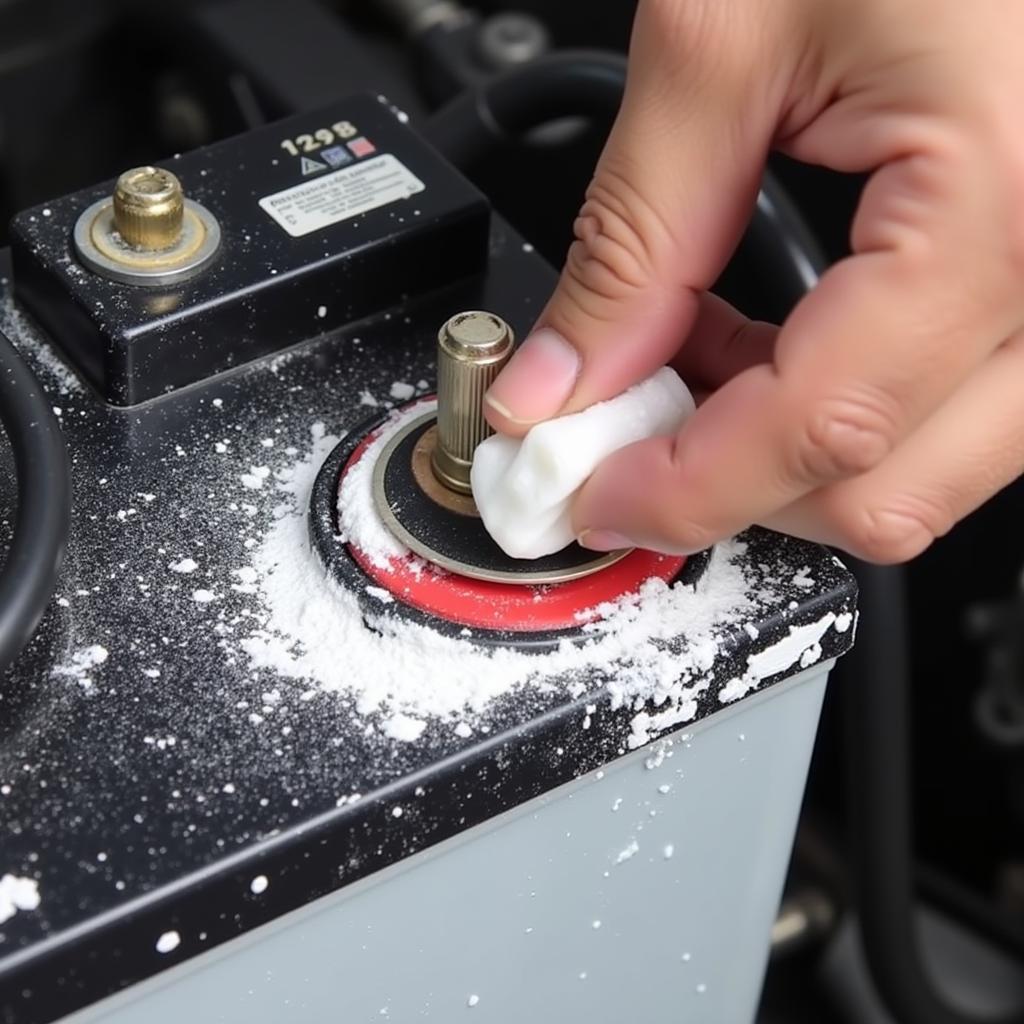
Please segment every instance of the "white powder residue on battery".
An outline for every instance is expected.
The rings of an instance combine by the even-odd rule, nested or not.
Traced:
[[[291,237],[299,237],[424,191],[425,185],[392,154],[384,154],[262,198],[258,203]]]
[[[0,878],[0,925],[20,911],[29,911],[37,909],[40,903],[38,884],[34,879],[20,877],[5,873]]]
[[[284,678],[308,680],[324,691],[340,691],[354,698],[354,713],[389,740],[421,743],[431,719],[465,722],[474,735],[480,732],[477,718],[495,697],[561,677],[572,696],[581,697],[592,675],[604,680],[611,709],[626,705],[643,718],[644,741],[652,739],[668,720],[688,721],[697,715],[697,695],[712,685],[721,636],[731,636],[755,606],[743,561],[746,545],[742,540],[719,543],[698,582],[670,584],[655,576],[618,601],[598,607],[581,628],[587,643],[567,643],[541,656],[505,647],[485,648],[402,619],[361,601],[354,591],[335,585],[309,542],[308,509],[314,478],[336,439],[325,435],[322,423],[309,455],[272,471],[267,481],[283,498],[279,516],[253,551],[260,609],[254,631],[236,641],[255,671],[268,670]],[[395,560],[417,565],[376,513],[372,492],[372,469],[382,449],[402,426],[435,407],[431,399],[395,412],[344,477],[338,504],[339,535],[354,545],[374,564],[386,568]],[[685,630],[685,649],[671,642]]]

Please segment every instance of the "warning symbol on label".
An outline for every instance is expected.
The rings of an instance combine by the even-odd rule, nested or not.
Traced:
[[[321,151],[320,156],[333,168],[338,168],[352,162],[353,156],[341,145],[327,148]]]
[[[304,156],[301,159],[301,171],[304,176],[310,175],[327,169],[327,165],[317,160]]]

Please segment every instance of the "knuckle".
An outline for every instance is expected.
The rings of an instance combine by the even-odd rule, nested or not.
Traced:
[[[566,282],[581,303],[592,305],[615,304],[643,289],[653,281],[658,263],[655,257],[656,243],[653,236],[661,230],[652,209],[629,184],[625,176],[605,168],[588,190],[586,199],[574,226],[574,240],[569,250],[565,268]]]
[[[911,496],[906,495],[881,504],[852,510],[851,521],[844,532],[849,540],[850,550],[864,560],[878,564],[896,564],[909,561],[921,554],[938,538],[950,530],[956,518],[946,500],[938,497]]]
[[[791,474],[800,482],[811,484],[824,480],[838,479],[861,474],[877,466],[891,451],[895,443],[896,423],[887,401],[865,394],[819,400],[805,417],[792,452]]]

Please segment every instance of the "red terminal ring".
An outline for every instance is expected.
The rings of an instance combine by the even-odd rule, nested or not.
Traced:
[[[578,627],[588,620],[581,613],[634,592],[647,580],[655,577],[671,583],[686,563],[686,557],[667,556],[638,549],[619,561],[588,576],[562,583],[539,586],[519,585],[478,580],[422,566],[422,562],[411,557],[392,562],[385,570],[372,563],[358,548],[350,544],[349,551],[362,570],[374,581],[404,603],[421,611],[470,628],[528,633],[561,630]],[[382,427],[365,437],[343,468],[338,483],[360,459],[369,445],[380,435]]]

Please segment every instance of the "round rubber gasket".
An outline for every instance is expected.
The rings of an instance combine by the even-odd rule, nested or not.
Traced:
[[[450,636],[465,637],[485,646],[510,646],[542,653],[565,641],[586,639],[578,613],[636,590],[646,580],[654,576],[669,582],[695,583],[711,558],[709,550],[684,558],[637,550],[608,568],[590,576],[560,584],[535,587],[484,582],[432,570],[409,558],[383,571],[339,537],[337,499],[342,474],[355,464],[388,421],[389,413],[380,413],[354,428],[329,455],[319,471],[311,494],[309,524],[311,541],[329,573],[342,585],[356,594],[370,626],[383,615],[395,616]],[[393,603],[383,604],[366,589],[383,588],[394,597]]]

